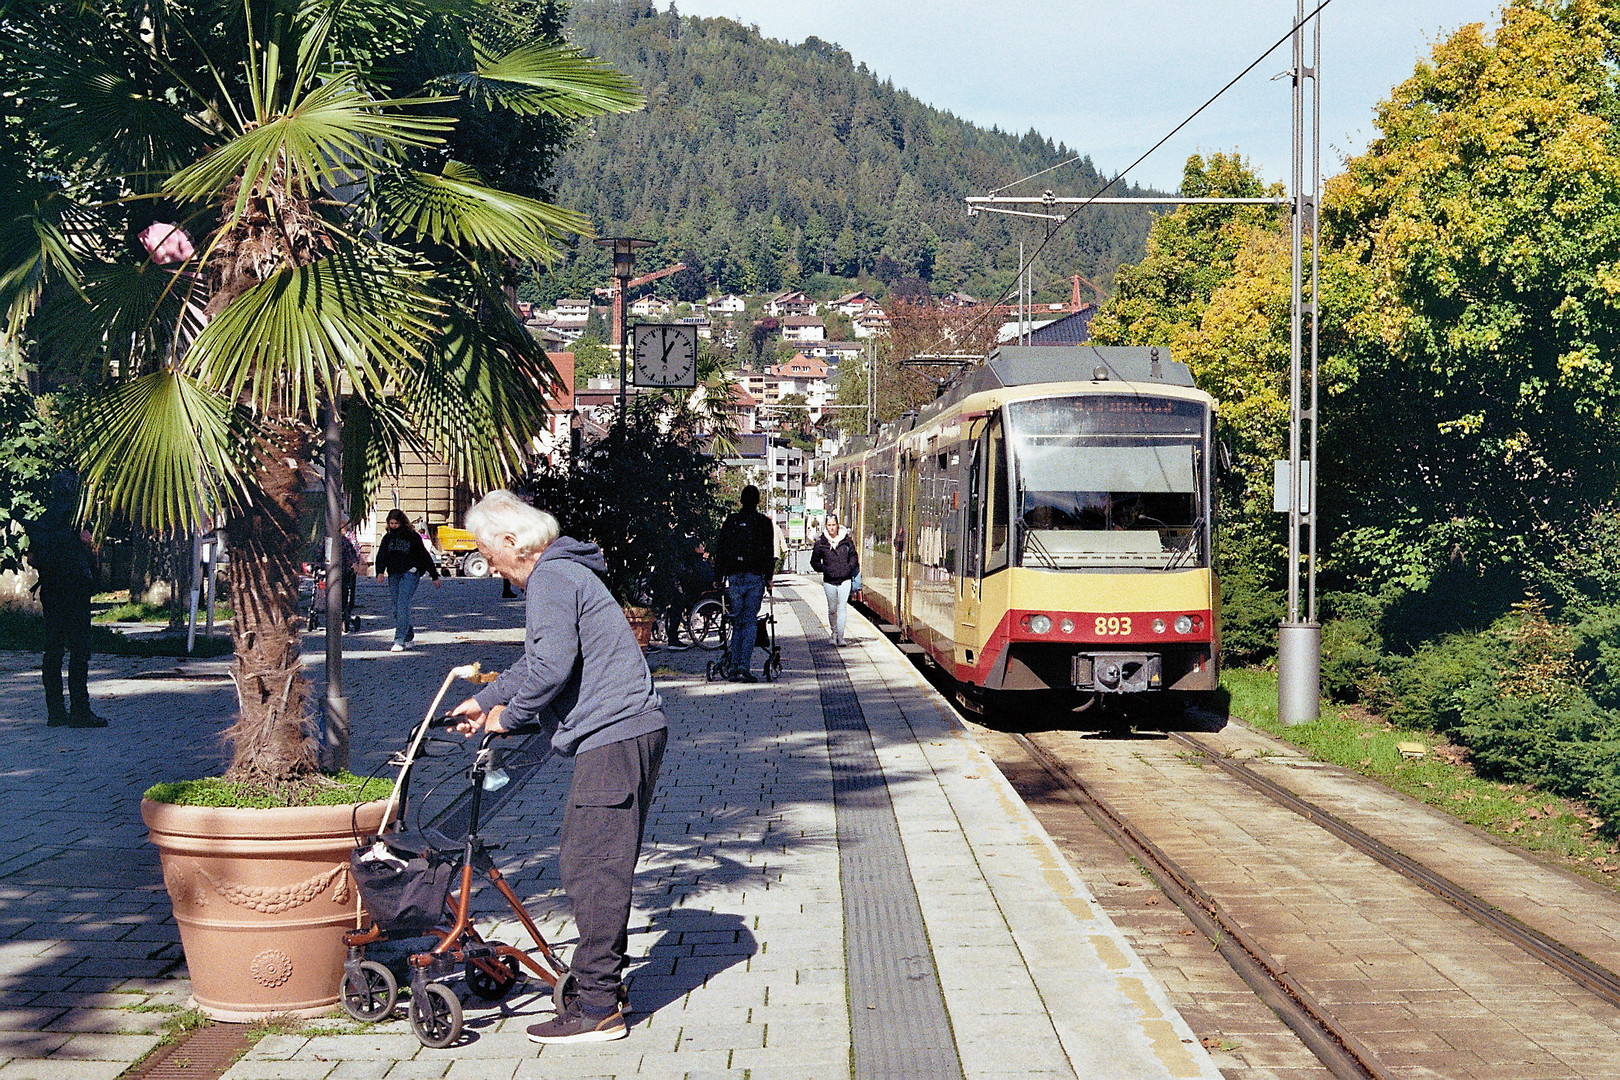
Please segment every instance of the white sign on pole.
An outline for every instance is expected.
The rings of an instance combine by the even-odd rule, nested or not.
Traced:
[[[1289,513],[1289,500],[1291,465],[1290,461],[1283,460],[1274,462],[1274,511],[1280,513]],[[1300,461],[1300,498],[1299,512],[1303,515],[1310,514],[1311,470],[1311,461]]]

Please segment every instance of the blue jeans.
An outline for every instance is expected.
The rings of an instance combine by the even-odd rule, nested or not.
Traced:
[[[843,642],[845,633],[848,613],[848,602],[852,581],[848,579],[836,584],[823,581],[823,586],[828,606],[829,624],[834,642]]]
[[[758,612],[763,598],[767,576],[759,573],[739,573],[728,576],[727,583],[733,619],[729,653],[733,668],[746,672],[750,667],[751,655],[756,641]]]
[[[411,604],[422,574],[419,570],[411,570],[400,574],[389,573],[389,584],[394,613],[395,625],[394,642],[400,644],[405,644],[414,638],[414,629],[411,623]]]

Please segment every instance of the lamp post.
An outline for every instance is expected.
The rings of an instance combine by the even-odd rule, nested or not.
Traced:
[[[620,355],[620,378],[618,412],[618,427],[621,434],[624,430],[627,405],[628,359],[627,295],[629,282],[633,272],[637,250],[653,245],[654,241],[630,237],[603,237],[594,241],[597,245],[611,251],[613,260],[613,275],[618,283],[613,306],[613,336],[617,342]]]

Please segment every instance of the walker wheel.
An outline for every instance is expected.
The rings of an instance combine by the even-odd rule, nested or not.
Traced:
[[[411,1027],[423,1046],[436,1049],[448,1048],[457,1041],[462,1031],[463,1015],[460,1001],[444,983],[427,983],[420,994],[413,994],[410,1002],[409,1013]]]
[[[705,672],[706,681],[711,682],[715,681],[716,677],[716,662],[710,661],[706,663]]]
[[[506,997],[517,983],[519,964],[514,957],[508,955],[468,959],[465,968],[466,985],[473,994],[486,1001],[499,1001]],[[487,944],[494,948],[501,948],[501,943],[492,941]]]
[[[362,1022],[375,1022],[391,1015],[398,1000],[398,984],[392,973],[386,966],[374,961],[362,961],[352,969],[345,971],[342,992],[342,1003],[345,1010],[351,1017]]]
[[[768,657],[762,668],[762,674],[766,682],[774,682],[780,672],[780,660],[774,656]]]

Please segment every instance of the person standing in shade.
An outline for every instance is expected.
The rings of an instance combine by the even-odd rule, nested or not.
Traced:
[[[388,512],[386,533],[376,548],[374,560],[379,584],[386,580],[389,585],[395,620],[394,640],[390,651],[401,653],[414,638],[414,628],[411,622],[411,604],[422,574],[430,573],[435,589],[441,586],[439,572],[422,539],[401,509],[395,508]]]
[[[747,485],[741,493],[741,509],[727,517],[721,528],[717,549],[716,568],[717,581],[723,579],[727,588],[732,614],[732,629],[729,654],[732,681],[751,683],[759,681],[749,671],[757,630],[757,617],[766,586],[774,572],[776,563],[774,544],[775,530],[773,522],[758,510],[760,495],[758,487]]]
[[[822,573],[833,645],[842,647],[846,642],[846,629],[849,597],[853,580],[859,572],[859,559],[851,533],[841,527],[837,514],[829,513],[812,549],[811,568]]]
[[[42,659],[42,681],[45,694],[48,726],[95,728],[107,726],[107,721],[91,711],[88,689],[92,597],[97,574],[90,534],[81,530],[74,520],[78,504],[78,477],[70,471],[53,477],[48,507],[42,517],[26,528],[29,540],[28,560],[38,573],[38,596],[43,614],[45,641]],[[62,669],[65,654],[67,659],[68,706],[64,708]]]

